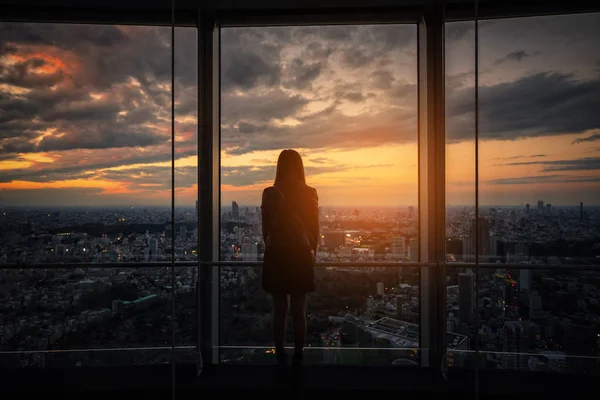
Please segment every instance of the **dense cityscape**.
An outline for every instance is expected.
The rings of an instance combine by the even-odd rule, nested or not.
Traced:
[[[194,363],[197,318],[196,307],[197,213],[194,207],[176,209],[175,233],[169,208],[96,208],[32,209],[4,207],[1,212],[0,277],[0,362],[7,367],[46,367],[169,362],[172,329],[175,325],[179,360]],[[474,207],[452,206],[447,207],[447,358],[450,366],[470,366],[478,349],[486,368],[588,372],[598,372],[600,333],[600,277],[592,267],[600,264],[600,208],[589,206],[553,206],[540,200],[536,206],[481,207],[476,225]],[[409,205],[393,209],[321,207],[318,261],[346,265],[316,268],[317,290],[308,297],[308,361],[321,363],[418,365],[419,361],[419,267],[353,267],[352,262],[418,262],[418,209]],[[219,340],[221,361],[233,363],[267,363],[273,360],[270,336],[270,300],[261,288],[260,267],[221,267],[219,275]],[[263,248],[260,207],[234,204],[221,209],[220,257],[222,261],[262,261]],[[476,248],[480,263],[503,263],[515,267],[489,268],[453,268],[451,263],[475,261]],[[174,283],[169,265],[174,254],[175,260],[191,263],[176,267]],[[176,297],[176,314],[170,312],[173,289]]]

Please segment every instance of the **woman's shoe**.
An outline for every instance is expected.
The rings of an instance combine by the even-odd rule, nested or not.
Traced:
[[[292,364],[294,366],[302,367],[303,365],[303,353],[296,353],[293,355]]]

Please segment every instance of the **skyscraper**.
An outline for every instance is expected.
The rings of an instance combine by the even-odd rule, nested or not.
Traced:
[[[419,260],[419,256],[418,239],[416,237],[409,239],[408,250],[408,257],[410,261],[417,261]]]
[[[502,334],[502,345],[503,352],[501,360],[502,369],[523,370],[528,370],[528,353],[530,349],[531,339],[531,327],[527,322],[513,321],[506,321],[504,324]]]
[[[462,273],[458,275],[459,297],[459,321],[462,323],[472,324],[474,321],[475,304],[474,293],[474,275],[471,273]]]
[[[232,204],[232,219],[237,220],[239,220],[239,206],[236,201],[233,201]]]
[[[472,220],[468,239],[464,241],[463,251],[466,257],[473,257],[477,251],[480,256],[486,257],[491,254],[490,249],[491,245],[490,240],[490,225],[488,220],[482,217],[479,218],[478,231],[476,220]],[[479,248],[476,248],[476,240],[478,240]]]
[[[401,236],[393,236],[392,239],[391,247],[392,257],[397,258],[403,259],[405,256],[405,238]]]
[[[522,269],[519,271],[520,275],[519,284],[521,292],[525,292],[530,293],[531,291],[531,273],[529,269]]]
[[[596,358],[599,352],[597,335],[592,324],[577,315],[564,320],[564,331],[565,335],[564,342],[565,351],[567,356],[567,371],[579,373],[598,373],[598,362]]]

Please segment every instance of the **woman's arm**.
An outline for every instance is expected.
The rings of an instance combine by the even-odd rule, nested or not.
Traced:
[[[263,240],[266,245],[268,235],[268,231],[270,226],[270,216],[268,204],[267,199],[267,189],[263,190],[261,207],[262,221],[262,226]]]
[[[316,189],[313,188],[313,198],[311,204],[310,220],[308,229],[310,229],[310,234],[312,241],[311,246],[316,253],[319,241],[319,210],[318,199],[319,201],[318,195]]]

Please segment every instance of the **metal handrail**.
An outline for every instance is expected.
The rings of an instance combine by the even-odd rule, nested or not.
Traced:
[[[460,262],[446,262],[446,267],[451,269],[468,268],[491,269],[503,269],[508,268],[517,270],[526,269],[551,270],[596,270],[600,271],[600,265],[586,264],[522,264],[500,263],[477,263],[479,264]]]
[[[588,264],[522,264],[500,263],[484,263],[452,262],[440,263],[418,262],[336,262],[325,261],[316,262],[315,266],[320,268],[335,267],[362,268],[436,268],[443,265],[451,269],[471,268],[490,269],[501,269],[508,268],[517,270],[526,269],[551,270],[600,270],[600,265]],[[24,264],[12,263],[0,265],[0,269],[60,269],[83,268],[137,268],[146,267],[150,268],[171,267],[172,261],[158,261],[156,262],[109,262],[95,263],[91,262],[85,263],[40,263]],[[210,262],[196,261],[175,261],[175,267],[196,267],[200,266],[215,267],[259,268],[264,264],[259,261],[214,261]]]
[[[91,262],[85,263],[43,263],[21,264],[13,263],[0,265],[0,269],[59,269],[82,268],[134,268],[147,267],[151,268],[170,267],[173,263],[169,261],[159,261],[155,262],[109,262],[95,263]],[[425,268],[431,268],[440,266],[437,263],[415,262],[330,262],[318,262],[314,265],[319,268],[328,267],[344,267],[361,268],[378,267]],[[175,267],[196,267],[200,266],[215,267],[234,267],[257,268],[262,267],[263,263],[259,261],[252,262],[246,261],[214,261],[210,262],[196,261],[175,261]]]

